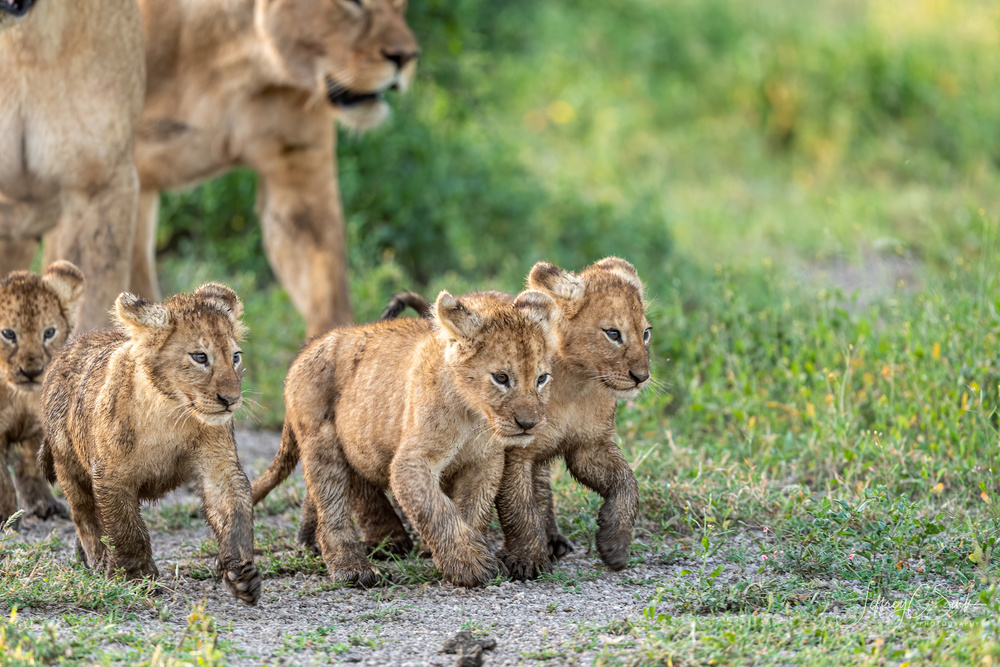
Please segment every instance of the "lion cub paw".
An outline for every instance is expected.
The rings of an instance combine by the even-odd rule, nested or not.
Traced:
[[[533,579],[543,572],[548,572],[552,570],[552,562],[547,558],[543,560],[534,560],[517,556],[505,550],[497,552],[497,556],[506,569],[511,578],[517,580],[524,580]]]
[[[606,565],[613,570],[620,570],[626,567],[630,553],[632,537],[631,530],[613,537],[603,533],[600,529],[596,538],[596,543],[599,554]]]
[[[66,519],[70,518],[69,510],[60,502],[50,495],[46,496],[40,496],[32,502],[28,503],[24,516],[45,520],[55,517]]]
[[[261,593],[261,583],[262,579],[260,573],[251,561],[240,565],[233,569],[225,570],[222,574],[222,580],[230,594],[237,599],[247,604],[256,605]]]
[[[106,552],[104,563],[105,572],[110,576],[119,572],[123,573],[126,579],[131,580],[139,580],[145,578],[156,580],[159,576],[158,568],[152,560],[113,558],[110,554],[114,552]]]
[[[330,576],[336,582],[356,586],[363,588],[370,588],[378,585],[386,578],[378,568],[366,564],[351,568],[346,568],[330,569]]]
[[[459,562],[445,563],[438,563],[445,579],[456,585],[464,587],[474,587],[486,584],[497,577],[497,575],[505,571],[503,564],[487,552],[473,553],[471,558],[466,558]]]
[[[557,533],[549,537],[548,543],[549,549],[549,555],[551,559],[559,560],[573,551],[573,544],[562,534]]]

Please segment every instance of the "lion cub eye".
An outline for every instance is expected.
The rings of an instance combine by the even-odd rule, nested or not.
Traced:
[[[540,389],[548,382],[551,377],[549,373],[544,373],[536,378],[536,387]]]
[[[651,328],[646,328],[643,333],[643,339],[644,343],[648,343],[650,341],[651,337]]]
[[[56,329],[50,327],[43,332],[43,339],[46,341],[50,340],[55,337],[56,333]]]
[[[208,358],[206,353],[200,352],[194,352],[196,353],[191,353],[191,357],[196,363],[208,366]]]
[[[232,356],[233,364],[234,366],[239,364],[241,360],[241,352],[237,352],[239,351],[233,353],[233,358]]]
[[[17,335],[13,330],[9,329],[3,329],[0,333],[5,340],[12,342],[16,341]]]
[[[621,335],[619,330],[613,329],[604,330],[604,332],[609,339],[614,342],[621,342]]]
[[[509,386],[509,376],[505,373],[494,373],[492,376],[493,380],[498,384],[502,386]]]

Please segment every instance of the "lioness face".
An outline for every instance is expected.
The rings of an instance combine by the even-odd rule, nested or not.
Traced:
[[[82,291],[83,277],[70,262],[57,262],[41,277],[22,271],[13,272],[0,282],[0,361],[6,382],[18,391],[36,392],[40,389],[42,376],[52,357],[65,343],[73,328],[72,312]]]
[[[242,404],[242,381],[243,373],[242,352],[239,344],[243,330],[241,321],[242,305],[232,290],[222,285],[210,283],[203,286],[191,295],[177,295],[160,304],[153,304],[127,293],[121,295],[116,303],[117,319],[136,343],[141,364],[145,366],[152,384],[161,392],[185,407],[192,416],[209,425],[216,426],[226,424]]]
[[[289,74],[304,88],[319,92],[339,113],[340,122],[359,131],[376,126],[387,117],[389,109],[382,95],[389,89],[405,90],[414,74],[419,49],[416,39],[407,25],[404,16],[406,0],[258,0],[255,22]]]
[[[447,356],[455,384],[465,400],[485,416],[492,434],[504,445],[526,446],[532,442],[538,429],[546,420],[545,413],[550,394],[553,345],[549,335],[556,310],[554,302],[544,294],[529,291],[521,294],[511,302],[509,295],[500,300],[484,292],[472,297],[437,299],[438,322],[451,334]]]

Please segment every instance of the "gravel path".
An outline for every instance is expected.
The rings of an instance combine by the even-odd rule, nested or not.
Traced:
[[[139,629],[149,635],[166,629],[183,630],[192,605],[204,599],[206,611],[217,620],[221,639],[227,639],[237,651],[229,656],[234,665],[357,663],[372,665],[456,665],[459,657],[441,652],[444,643],[465,628],[496,641],[496,646],[483,654],[486,665],[513,665],[545,660],[550,664],[590,664],[603,643],[616,641],[598,629],[616,620],[640,617],[658,583],[677,576],[678,565],[637,565],[623,572],[609,572],[594,555],[578,548],[558,565],[553,580],[505,583],[483,589],[465,590],[438,579],[416,586],[391,585],[367,591],[333,587],[323,574],[303,574],[265,579],[260,604],[254,608],[238,603],[214,580],[191,579],[191,563],[211,563],[198,549],[212,534],[201,519],[191,519],[189,528],[171,531],[151,530],[154,557],[159,567],[167,613],[137,610],[134,621],[122,622],[122,630]],[[263,469],[278,449],[279,433],[243,430],[237,433],[241,459],[248,473]],[[56,532],[66,546],[57,557],[69,564],[73,557],[74,531],[71,521],[27,522],[17,539],[36,541]],[[159,509],[195,500],[189,491],[178,490],[159,503]],[[21,615],[38,618],[57,618],[71,609],[24,609]],[[288,516],[258,517],[258,525],[291,530]]]

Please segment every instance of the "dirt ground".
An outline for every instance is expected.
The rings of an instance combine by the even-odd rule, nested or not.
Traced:
[[[496,646],[482,654],[487,665],[512,665],[544,659],[551,664],[590,664],[601,645],[618,640],[601,629],[616,620],[640,617],[660,582],[676,577],[681,565],[639,564],[619,573],[606,570],[595,555],[579,547],[559,564],[553,578],[544,581],[512,582],[470,591],[437,579],[415,586],[390,585],[368,591],[333,587],[322,573],[266,578],[258,607],[237,603],[215,579],[197,580],[190,576],[192,563],[212,563],[199,549],[212,533],[201,519],[192,519],[190,528],[171,531],[151,530],[153,551],[160,571],[166,610],[136,611],[132,620],[123,621],[119,628],[153,634],[167,629],[182,631],[193,605],[203,600],[206,612],[217,620],[221,639],[230,641],[234,650],[227,656],[234,665],[357,663],[372,665],[456,665],[458,657],[441,651],[446,641],[464,629],[496,641]],[[266,466],[278,449],[279,433],[243,430],[237,434],[242,462],[250,475]],[[58,520],[47,522],[25,522],[17,539],[32,541],[43,539],[55,531],[65,546],[57,557],[69,564],[73,558],[74,530],[71,521]],[[76,608],[21,609],[21,616],[56,619],[67,613],[82,615]],[[157,507],[193,502],[194,496],[182,489],[162,500]],[[258,518],[258,525],[290,528],[287,515]]]

